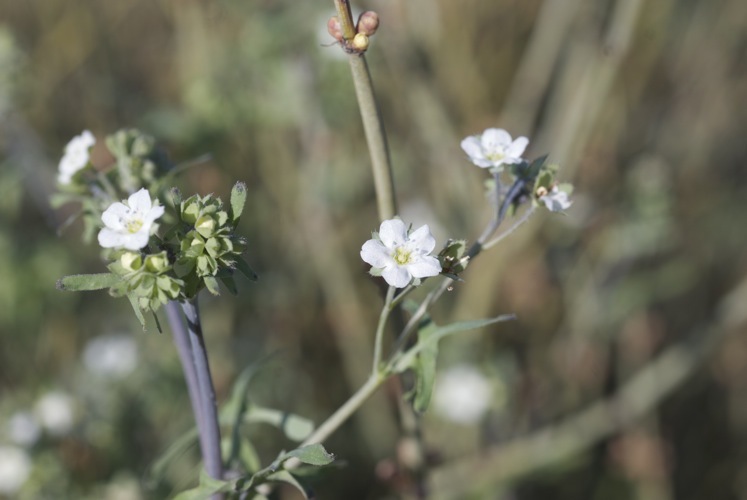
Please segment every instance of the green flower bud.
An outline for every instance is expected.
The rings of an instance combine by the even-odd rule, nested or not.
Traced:
[[[207,238],[211,236],[214,232],[216,227],[216,220],[212,217],[208,215],[204,215],[195,221],[195,230],[203,236]]]
[[[139,270],[142,266],[142,258],[140,254],[135,252],[126,252],[121,255],[120,259],[120,263],[123,269],[129,272],[135,272]]]
[[[154,273],[159,274],[164,272],[170,269],[168,257],[165,251],[157,254],[148,255],[145,260],[145,266],[148,271]]]

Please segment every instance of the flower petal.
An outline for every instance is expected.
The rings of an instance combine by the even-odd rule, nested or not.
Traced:
[[[462,140],[461,147],[466,154],[472,159],[484,159],[484,155],[483,151],[482,146],[478,138],[474,136],[470,136]]]
[[[379,235],[382,243],[389,248],[393,248],[399,245],[404,244],[407,240],[407,228],[403,221],[399,219],[390,219],[382,222],[380,226]]]
[[[393,262],[388,249],[379,241],[374,239],[371,239],[364,243],[361,250],[360,255],[363,261],[375,268],[383,268],[394,263]]]
[[[152,223],[163,215],[165,211],[165,207],[159,205],[151,208],[149,212],[145,215],[143,219],[144,223],[148,224]]]
[[[442,269],[437,258],[430,256],[424,256],[416,262],[407,266],[407,269],[412,276],[419,278],[431,277],[439,275]]]
[[[122,246],[124,243],[124,234],[107,228],[103,228],[98,234],[98,241],[101,247],[106,248],[113,248]]]
[[[512,139],[509,133],[505,129],[490,128],[485,130],[481,138],[481,142],[484,149],[490,152],[498,149],[503,150],[511,144]]]
[[[129,196],[128,201],[129,207],[136,211],[146,213],[151,210],[152,204],[151,196],[147,189],[143,188]]]
[[[423,253],[428,254],[435,248],[436,242],[429,229],[428,225],[423,225],[409,235],[409,242],[417,249]]]
[[[382,273],[382,276],[389,285],[398,288],[403,288],[409,284],[412,277],[408,269],[393,264],[392,266],[386,267]]]
[[[137,231],[139,232],[124,235],[122,245],[125,248],[129,250],[138,250],[144,248],[148,243],[150,237],[149,232],[143,231]]]
[[[513,158],[520,158],[524,152],[529,142],[528,138],[522,136],[519,137],[511,143],[506,152],[507,156]]]
[[[129,208],[120,202],[115,202],[104,211],[102,215],[102,220],[107,228],[114,230],[123,230],[124,226],[122,219],[128,216],[130,212]]]

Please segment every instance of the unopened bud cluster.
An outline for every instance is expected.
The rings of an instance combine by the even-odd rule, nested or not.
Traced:
[[[139,252],[125,251],[113,262],[108,266],[109,270],[120,277],[122,281],[110,288],[110,294],[116,297],[128,295],[135,297],[139,308],[143,310],[156,310],[167,302],[178,298],[183,286],[184,282],[170,275],[172,268],[166,251],[148,255],[144,255]]]
[[[379,26],[379,17],[377,13],[372,11],[365,11],[360,15],[355,28],[356,32],[352,39],[348,40],[345,38],[339,18],[335,15],[328,20],[327,26],[329,34],[342,45],[345,50],[352,53],[362,53],[366,51],[369,45],[369,37],[375,34]]]
[[[246,243],[244,239],[235,235],[235,222],[223,208],[222,200],[211,195],[202,196],[194,195],[180,203],[180,217],[183,223],[191,228],[185,235],[180,238],[180,255],[176,263],[176,273],[187,281],[187,290],[191,290],[190,282],[207,277],[214,277],[221,268],[232,269],[236,266],[236,259],[245,249]]]

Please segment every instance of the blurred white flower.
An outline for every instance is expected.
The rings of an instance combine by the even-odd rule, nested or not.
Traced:
[[[127,203],[116,202],[109,206],[102,215],[102,220],[106,226],[98,233],[98,243],[105,248],[125,248],[129,250],[139,250],[147,245],[155,220],[164,214],[164,207],[153,203],[149,193],[144,187],[128,197]]]
[[[83,354],[83,363],[88,370],[96,375],[119,379],[128,375],[134,371],[138,363],[138,353],[136,343],[132,336],[124,334],[106,334],[92,339],[86,344]]]
[[[13,446],[4,446],[0,445],[0,494],[5,495],[13,495],[20,489],[30,476],[32,469],[32,462],[26,451],[21,448]]]
[[[376,269],[382,269],[381,275],[391,287],[403,288],[408,285],[413,278],[422,278],[436,276],[441,272],[441,266],[438,259],[429,255],[435,247],[436,242],[427,225],[422,226],[408,235],[407,228],[400,218],[382,221],[379,232],[379,239],[371,239],[363,244],[360,254],[362,259]]]
[[[14,443],[23,446],[32,446],[39,438],[41,433],[41,429],[38,421],[34,414],[28,411],[19,411],[12,415],[8,422],[7,429],[8,438]]]
[[[79,135],[75,137],[66,145],[64,154],[59,164],[58,183],[65,185],[70,184],[73,176],[79,171],[88,165],[90,158],[90,149],[95,145],[96,141],[94,136],[89,130],[85,130]]]
[[[446,370],[438,375],[435,383],[433,404],[436,412],[444,418],[460,424],[470,425],[478,422],[485,414],[491,405],[492,389],[490,382],[481,372],[471,365],[457,365]]]
[[[567,209],[572,205],[572,201],[569,200],[568,193],[559,189],[556,184],[550,191],[539,196],[539,200],[547,207],[547,209],[553,212],[561,212]]]
[[[526,137],[519,137],[513,141],[509,132],[502,129],[490,128],[485,130],[481,136],[470,136],[464,139],[461,143],[462,148],[474,164],[482,168],[491,168],[502,169],[502,164],[514,164],[522,162],[521,156],[524,152],[529,142]]]
[[[74,401],[72,397],[61,391],[51,391],[40,398],[35,405],[35,413],[44,428],[52,435],[59,436],[66,434],[72,429],[74,422]]]

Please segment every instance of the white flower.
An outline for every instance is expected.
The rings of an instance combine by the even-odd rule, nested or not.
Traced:
[[[24,446],[31,446],[37,441],[41,433],[41,429],[38,421],[32,413],[27,411],[21,411],[13,414],[8,422],[7,433],[10,440],[16,444]]]
[[[85,347],[83,355],[83,363],[92,374],[114,378],[121,378],[133,372],[137,366],[138,360],[137,346],[131,335],[121,334],[106,334],[90,340]]]
[[[65,393],[60,391],[53,391],[46,394],[38,400],[35,406],[35,414],[42,424],[52,435],[59,436],[66,434],[72,429],[74,422],[74,399]]]
[[[448,369],[437,377],[434,389],[434,410],[443,417],[456,423],[468,425],[478,422],[484,415],[490,407],[493,392],[490,383],[482,373],[472,366],[468,365],[458,365]]]
[[[32,469],[32,463],[30,458],[26,452],[22,449],[14,446],[0,446],[0,495],[14,495],[23,485],[29,477]]]
[[[65,185],[69,185],[74,174],[88,165],[90,157],[90,149],[95,145],[96,141],[94,136],[89,130],[85,130],[79,135],[75,137],[66,145],[64,154],[59,164],[58,183]]]
[[[422,226],[408,235],[405,223],[398,218],[382,221],[379,232],[379,239],[368,240],[362,247],[360,254],[362,259],[376,269],[382,269],[381,274],[389,285],[399,288],[407,286],[413,278],[422,278],[436,276],[441,272],[441,266],[438,259],[429,255],[435,247],[436,242],[427,225]]]
[[[544,203],[548,210],[555,212],[561,212],[571,207],[572,201],[569,200],[568,193],[559,189],[556,184],[549,192],[539,195],[539,200]]]
[[[144,187],[128,198],[126,204],[118,202],[114,203],[106,209],[102,215],[102,220],[106,227],[101,230],[98,235],[99,244],[105,248],[119,248],[123,247],[129,250],[139,250],[147,245],[154,223],[164,212],[164,208],[152,202],[149,192]]]
[[[490,128],[483,132],[482,136],[471,136],[464,139],[461,143],[462,148],[474,164],[482,168],[491,168],[502,169],[502,164],[514,164],[522,162],[521,156],[524,152],[529,142],[526,137],[519,137],[513,141],[509,132],[502,129]]]

